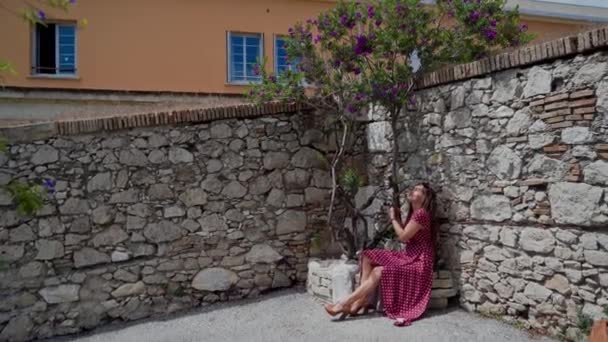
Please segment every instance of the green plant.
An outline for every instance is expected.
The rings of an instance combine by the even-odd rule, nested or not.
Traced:
[[[13,200],[17,205],[17,212],[23,215],[33,215],[40,209],[43,207],[45,197],[45,193],[42,186],[16,180],[12,180],[5,188],[10,193]]]
[[[7,153],[8,149],[8,142],[5,137],[0,136],[0,153]]]
[[[18,179],[13,179],[7,184],[0,187],[9,193],[13,201],[16,205],[17,212],[22,215],[32,215],[42,208],[46,199],[48,194],[53,194],[55,191],[55,181],[47,178],[42,181],[41,184],[37,184],[31,181],[22,181]],[[0,153],[7,153],[8,145],[6,138],[0,136]]]
[[[590,333],[594,322],[592,318],[582,312],[582,309],[579,309],[577,313],[577,326],[580,330],[581,332],[584,336],[588,336]]]
[[[348,168],[344,170],[340,178],[340,183],[344,190],[350,194],[354,196],[357,192],[359,188],[363,185],[363,180],[354,168]]]
[[[310,239],[311,245],[315,248],[320,248],[321,242],[321,235],[317,232],[316,232],[312,234]]]

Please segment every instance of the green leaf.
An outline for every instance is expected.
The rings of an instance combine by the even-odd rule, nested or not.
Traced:
[[[349,168],[344,171],[340,177],[340,183],[343,188],[348,192],[353,195],[357,193],[358,189],[364,184],[362,179],[354,168]]]
[[[32,215],[42,208],[46,197],[44,190],[41,186],[15,180],[12,180],[6,187],[6,189],[10,194],[17,206],[17,212],[23,215]]]
[[[6,138],[2,136],[0,136],[0,152],[5,153],[9,152],[8,151],[8,142]]]

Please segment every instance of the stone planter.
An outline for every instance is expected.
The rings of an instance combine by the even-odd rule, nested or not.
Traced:
[[[318,300],[324,303],[334,303],[350,294],[358,283],[359,277],[359,270],[358,266],[355,262],[333,259],[326,260],[316,259],[310,259],[308,265],[307,291]],[[458,295],[458,291],[455,286],[451,272],[442,270],[433,273],[433,287],[429,304],[429,308],[434,309],[443,309],[447,307],[449,299]]]

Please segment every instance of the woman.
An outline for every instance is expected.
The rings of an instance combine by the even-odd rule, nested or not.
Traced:
[[[395,320],[395,326],[403,326],[408,325],[423,314],[430,299],[432,285],[435,236],[435,228],[433,222],[433,217],[435,206],[435,195],[427,182],[415,186],[408,196],[410,208],[407,218],[404,222],[398,222],[394,207],[389,212],[395,234],[401,242],[407,242],[406,250],[394,251],[376,249],[363,251],[361,263],[361,285],[349,297],[334,304],[325,306],[326,311],[332,316],[340,314],[344,317],[350,314],[357,314],[361,308],[367,309],[370,305],[368,298],[379,285],[385,314],[390,318]]]

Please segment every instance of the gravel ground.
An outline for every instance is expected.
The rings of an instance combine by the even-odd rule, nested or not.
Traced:
[[[429,311],[426,316],[409,327],[399,328],[393,326],[392,321],[379,315],[370,315],[337,322],[330,319],[323,310],[321,305],[309,295],[301,291],[289,290],[264,296],[259,299],[220,304],[161,320],[149,320],[138,323],[125,324],[101,328],[87,335],[57,339],[53,341],[99,342],[104,341],[123,342],[139,341],[154,342],[168,341],[172,342],[185,341],[306,341],[388,341],[461,342],[484,341],[501,342],[554,341],[546,337],[538,338],[501,322],[470,314],[456,308],[442,311]]]

